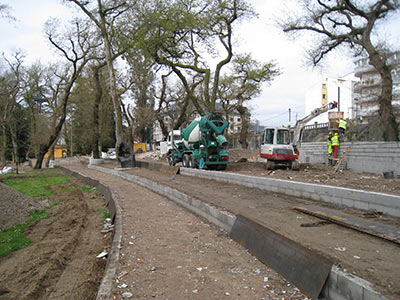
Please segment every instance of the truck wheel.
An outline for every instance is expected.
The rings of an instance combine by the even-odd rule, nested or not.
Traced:
[[[171,166],[175,165],[173,163],[173,157],[170,155],[167,156],[167,161],[170,166]]]
[[[193,155],[189,155],[188,160],[188,167],[190,168],[194,168],[194,162]]]
[[[189,167],[189,155],[185,154],[184,153],[182,160],[183,167]]]

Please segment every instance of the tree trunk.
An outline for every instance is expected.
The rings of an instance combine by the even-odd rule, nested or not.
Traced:
[[[239,105],[237,109],[241,117],[241,122],[242,124],[239,139],[240,144],[243,149],[247,149],[248,147],[248,143],[247,139],[249,128],[249,124],[247,120],[247,112],[248,112],[247,108],[241,105]]]
[[[18,150],[17,139],[15,131],[12,124],[10,124],[9,127],[11,139],[13,151],[12,152],[15,165],[16,174],[19,174],[19,159]]]
[[[6,150],[7,146],[6,137],[6,129],[5,125],[3,126],[2,127],[2,135],[1,144],[0,159],[0,163],[1,167],[4,167],[6,164]]]
[[[398,126],[393,112],[392,99],[392,78],[386,74],[381,73],[382,81],[382,89],[381,94],[378,99],[379,108],[378,112],[379,118],[379,124],[382,141],[398,141]],[[388,72],[390,73],[390,69]]]
[[[58,138],[59,136],[65,121],[67,113],[67,106],[68,102],[71,92],[72,87],[87,61],[86,61],[77,69],[76,69],[74,74],[73,74],[62,98],[61,104],[61,115],[60,119],[56,125],[53,133],[45,144],[41,144],[37,160],[34,168],[39,170],[42,166],[43,160],[45,155]]]
[[[92,147],[93,158],[98,159],[100,158],[99,147],[99,140],[100,136],[99,131],[99,109],[100,103],[102,96],[102,87],[100,81],[100,77],[99,73],[101,68],[101,66],[97,66],[93,68],[93,73],[95,84],[96,89],[94,106],[93,111],[93,126]]]
[[[393,111],[392,101],[393,83],[391,72],[390,68],[385,61],[378,52],[373,46],[367,34],[364,38],[364,43],[365,49],[369,56],[369,61],[372,66],[378,71],[381,77],[381,92],[378,98],[379,111],[378,109],[379,127],[375,129],[378,130],[379,136],[381,141],[399,141],[398,132],[398,126]]]

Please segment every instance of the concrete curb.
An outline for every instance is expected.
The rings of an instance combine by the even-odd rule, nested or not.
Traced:
[[[183,193],[171,188],[159,184],[147,179],[137,176],[118,171],[91,165],[89,168],[120,177],[149,189],[157,193],[162,195],[188,209],[188,210],[205,218],[210,222],[223,229],[229,234],[236,220],[237,217],[225,211],[221,211],[201,201],[188,196]],[[363,279],[341,271],[338,267],[333,266],[322,290],[319,299],[334,300],[349,299],[372,300],[386,300],[386,298],[373,290],[371,283]],[[221,174],[226,174],[228,173],[215,172]],[[181,172],[186,169],[182,168]],[[211,171],[204,171],[208,173]]]
[[[118,203],[113,196],[109,188],[105,186],[98,181],[84,175],[78,172],[73,171],[65,167],[59,166],[55,166],[87,184],[92,186],[98,188],[99,192],[103,195],[106,205],[114,211],[112,215],[114,222],[114,235],[111,250],[108,256],[107,263],[103,278],[100,285],[97,295],[96,300],[102,300],[111,299],[112,295],[112,290],[117,269],[119,260],[122,237],[122,218],[121,209]]]
[[[180,168],[180,174],[190,176],[209,179],[211,178],[219,181],[231,183],[287,195],[297,197],[319,201],[323,201],[341,206],[345,206],[354,208],[381,212],[396,217],[400,217],[400,196],[388,194],[338,187],[297,182],[278,179],[274,179],[244,175],[225,172],[210,171],[186,168]]]

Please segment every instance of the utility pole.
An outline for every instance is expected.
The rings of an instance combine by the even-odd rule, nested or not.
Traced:
[[[289,115],[289,128],[291,124],[291,108],[288,109]]]

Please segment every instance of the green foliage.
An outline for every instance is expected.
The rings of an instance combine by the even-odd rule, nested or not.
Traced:
[[[0,234],[0,257],[5,256],[12,252],[20,249],[30,244],[32,241],[26,238],[24,231],[32,222],[50,217],[50,213],[46,210],[35,210],[28,213],[32,216],[29,220],[22,224],[17,225],[4,230]]]
[[[59,185],[70,181],[71,179],[69,177],[63,176],[58,175],[55,170],[49,170],[48,172],[44,172],[34,171],[30,173],[21,174],[17,176],[4,176],[4,183],[7,185],[24,194],[33,197],[39,197],[50,196],[56,192],[49,189],[47,187]]]

